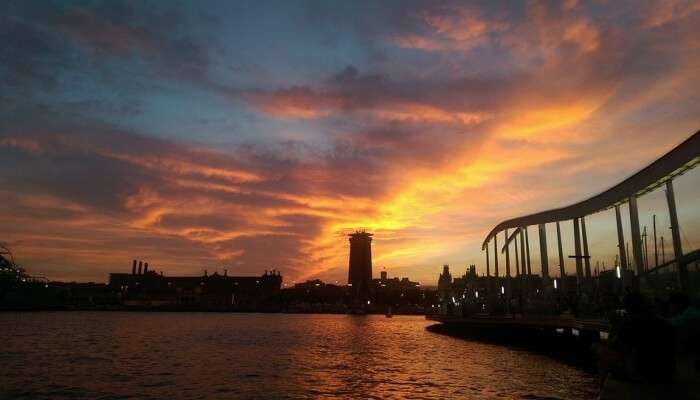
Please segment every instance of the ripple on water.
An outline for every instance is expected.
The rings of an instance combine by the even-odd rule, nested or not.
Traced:
[[[12,334],[0,331],[0,341],[7,350],[0,353],[0,360],[6,373],[0,374],[0,398],[119,398],[159,398],[190,399],[215,397],[260,399],[275,398],[405,398],[428,399],[452,397],[478,399],[504,398],[547,399],[581,399],[595,397],[596,379],[587,373],[542,356],[483,343],[463,341],[426,331],[428,323],[421,317],[397,317],[389,319],[380,316],[178,313],[71,312],[67,313],[32,313],[31,318],[15,313],[0,313],[0,326],[13,326]]]

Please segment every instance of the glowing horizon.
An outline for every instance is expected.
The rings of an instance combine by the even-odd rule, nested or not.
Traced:
[[[107,281],[107,273],[131,270],[131,259],[140,259],[171,276],[227,269],[231,275],[261,274],[265,269],[279,269],[288,282],[314,278],[345,282],[347,275],[347,231],[362,227],[373,233],[374,269],[433,285],[443,264],[450,264],[456,277],[470,264],[485,272],[481,240],[496,223],[509,218],[573,203],[615,184],[661,156],[700,128],[700,4],[671,1],[595,4],[572,1],[558,3],[482,4],[403,2],[231,4],[212,0],[204,10],[184,4],[149,6],[133,2],[99,7],[87,2],[46,6],[12,1],[1,4],[0,99],[1,220],[10,228],[0,240],[12,249],[18,262],[32,273],[53,279]],[[679,179],[676,198],[687,249],[700,247],[700,172],[693,170]],[[609,263],[615,256],[614,219],[604,211],[586,219],[593,259]],[[640,218],[646,226],[654,212],[662,224],[666,209],[659,190],[640,199]],[[534,271],[539,271],[536,232],[529,230]],[[564,226],[564,246],[571,248],[570,227]]]

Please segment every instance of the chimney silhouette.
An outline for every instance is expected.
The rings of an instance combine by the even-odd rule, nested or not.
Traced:
[[[145,275],[148,271],[148,262],[145,262],[144,266],[144,270],[143,272]]]
[[[133,260],[132,271],[132,275],[135,275],[136,273],[137,260]]]
[[[224,269],[224,276],[227,277],[227,269]]]
[[[142,261],[139,261],[138,266],[138,275],[141,275],[142,273]]]

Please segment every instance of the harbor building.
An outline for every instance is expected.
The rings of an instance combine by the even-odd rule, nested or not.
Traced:
[[[202,276],[168,276],[149,268],[148,263],[134,260],[131,273],[111,273],[109,277],[109,286],[120,293],[123,305],[137,307],[185,307],[215,309],[254,309],[281,290],[282,276],[277,270],[267,271],[261,276],[229,276],[225,269],[223,275],[217,272],[210,274],[205,270]]]

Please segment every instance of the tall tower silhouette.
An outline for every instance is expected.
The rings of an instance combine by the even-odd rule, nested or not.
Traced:
[[[351,285],[350,292],[355,300],[362,301],[366,300],[369,296],[369,292],[372,279],[372,259],[371,248],[372,234],[362,231],[357,231],[349,235],[350,248],[348,285]]]

